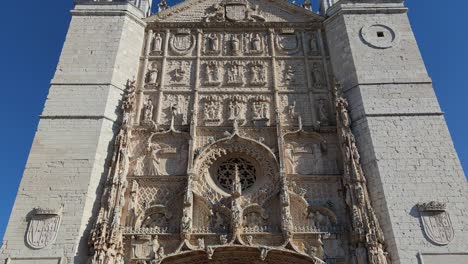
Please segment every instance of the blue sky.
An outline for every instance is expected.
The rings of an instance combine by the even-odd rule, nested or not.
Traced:
[[[4,142],[0,149],[1,182],[0,187],[0,238],[2,238],[16,194],[41,112],[48,92],[49,84],[54,72],[59,57],[70,19],[69,11],[73,6],[72,0],[58,0],[50,1],[24,0],[22,1],[3,1],[2,4],[0,53],[0,71],[2,75],[0,80],[2,101],[0,108],[3,118],[0,137]],[[446,117],[459,156],[466,171],[468,167],[468,119],[466,115],[468,93],[466,77],[468,73],[468,35],[466,29],[466,18],[468,7],[468,0],[446,1],[453,4],[453,8],[447,8],[451,4],[438,0],[407,0],[411,22],[428,70],[433,80],[438,98]],[[174,4],[173,0],[168,3]]]

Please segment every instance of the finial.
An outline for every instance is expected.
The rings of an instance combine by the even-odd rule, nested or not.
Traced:
[[[242,187],[239,173],[239,169],[238,164],[235,164],[235,168],[234,166],[235,171],[234,176],[233,191],[232,196],[235,198],[240,197],[242,193]]]
[[[161,12],[167,9],[168,7],[169,9],[169,7],[166,0],[161,0],[159,4],[158,5],[158,12]]]
[[[306,9],[310,11],[312,10],[312,4],[310,0],[304,0],[304,2],[302,6]]]

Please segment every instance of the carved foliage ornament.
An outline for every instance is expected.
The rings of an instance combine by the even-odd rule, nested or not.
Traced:
[[[451,220],[449,214],[445,209],[446,205],[442,203],[432,201],[428,203],[421,203],[417,205],[420,215],[423,228],[427,238],[432,242],[438,245],[446,245],[450,243],[454,238],[454,231]]]
[[[56,240],[59,228],[61,223],[62,213],[62,209],[56,210],[39,208],[35,208],[34,210],[28,226],[26,238],[27,244],[31,247],[35,249],[41,249],[51,244]]]

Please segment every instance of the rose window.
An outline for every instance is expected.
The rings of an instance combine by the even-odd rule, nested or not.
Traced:
[[[251,187],[256,181],[256,170],[255,166],[251,163],[241,158],[232,158],[225,161],[219,165],[216,178],[219,185],[228,191],[232,191],[235,180],[236,170],[239,176],[241,185],[243,191]]]

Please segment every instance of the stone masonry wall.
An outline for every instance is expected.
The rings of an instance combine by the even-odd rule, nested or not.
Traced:
[[[426,71],[404,8],[381,8],[376,15],[375,9],[368,9],[361,7],[350,12],[351,5],[342,4],[335,8],[336,13],[326,21],[326,30],[334,73],[343,84],[345,94],[350,103],[354,132],[356,136],[372,200],[386,237],[388,249],[394,263],[414,264],[418,263],[418,252],[447,254],[468,252],[468,187],[443,116],[433,90],[431,81]],[[416,203],[437,201],[446,203],[455,232],[455,238],[448,246],[438,246],[428,241],[425,237]],[[391,48],[376,48],[366,44],[361,35],[362,28],[371,25],[385,25],[394,30],[396,39]]]
[[[85,263],[87,256],[87,234],[93,222],[91,218],[100,201],[96,200],[99,184],[105,174],[105,165],[111,150],[118,113],[117,109],[126,80],[136,75],[144,37],[144,24],[141,20],[142,13],[133,6],[124,4],[108,5],[77,5],[72,12],[73,16],[67,37],[38,128],[6,233],[7,248],[0,258],[0,264],[7,258],[11,258],[11,263],[56,263],[64,256],[69,263]],[[63,216],[56,242],[42,250],[34,250],[28,247],[25,240],[28,218],[34,207],[57,209],[63,205]]]

